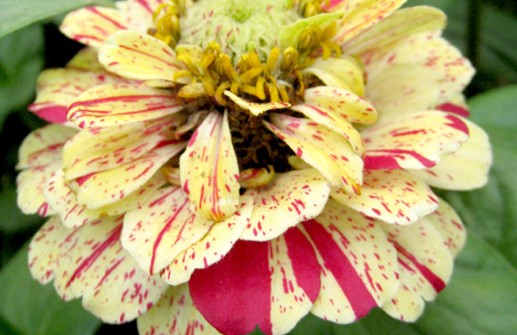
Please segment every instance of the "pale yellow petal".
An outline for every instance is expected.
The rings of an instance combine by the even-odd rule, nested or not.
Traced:
[[[253,116],[259,116],[266,112],[270,110],[282,109],[290,107],[290,104],[285,102],[273,102],[261,103],[251,102],[241,98],[229,91],[224,91],[224,95],[231,99],[237,105],[245,110],[249,111]]]

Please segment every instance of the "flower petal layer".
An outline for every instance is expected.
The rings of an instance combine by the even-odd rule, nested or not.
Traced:
[[[323,269],[321,279],[321,290],[311,312],[324,319],[339,323],[350,323],[368,314],[371,309],[381,305],[393,296],[399,285],[398,278],[398,269],[395,249],[388,241],[384,232],[374,220],[363,216],[357,212],[342,206],[331,200],[322,214],[315,219],[302,224],[304,230],[312,242],[318,254],[319,260]]]
[[[436,228],[442,236],[445,244],[454,257],[459,253],[466,243],[466,231],[459,216],[453,208],[446,202],[442,199],[440,199],[440,204],[438,209],[431,214],[425,217],[425,219],[433,224],[434,228]]]
[[[339,190],[334,191],[331,195],[334,199],[344,205],[356,210],[364,215],[378,219],[388,223],[404,225],[414,223],[422,217],[436,210],[438,206],[439,201],[427,184],[407,172],[400,170],[364,170],[364,183],[361,188],[361,194],[357,195],[347,194]]]
[[[360,96],[364,95],[364,82],[363,73],[360,64],[352,57],[344,55],[343,57],[337,58],[331,57],[327,59],[317,58],[312,64],[301,71],[304,74],[311,74],[317,77],[327,86],[342,89],[346,89]],[[339,68],[339,72],[335,70]]]
[[[407,113],[402,116],[381,121],[374,126],[361,131],[366,145],[367,155],[365,159],[365,169],[426,169],[434,166],[446,155],[458,150],[461,144],[468,140],[468,126],[460,119],[452,115],[438,111],[424,111],[416,113]]]
[[[266,112],[270,110],[282,109],[290,107],[290,104],[285,102],[275,102],[261,103],[251,102],[241,98],[237,95],[234,94],[230,91],[225,91],[224,94],[226,96],[230,99],[236,104],[240,107],[248,111],[255,116],[259,116]]]
[[[138,159],[132,162],[111,170],[90,174],[79,178],[70,186],[75,192],[79,203],[93,209],[109,205],[114,203],[124,198],[144,185],[157,171],[161,167],[171,158],[180,152],[185,146],[184,142],[179,142],[166,145],[150,152]]]
[[[106,218],[84,226],[69,233],[60,246],[61,253],[55,271],[55,280],[54,284],[57,291],[64,300],[68,300],[83,296],[83,306],[104,321],[117,324],[127,322],[146,312],[151,306],[159,300],[166,287],[158,277],[149,277],[122,247],[119,240],[122,229],[122,219]],[[58,229],[57,233],[61,234]]]
[[[241,239],[257,241],[265,241],[270,240],[284,233],[287,229],[296,225],[301,222],[314,218],[322,211],[328,199],[330,191],[330,186],[326,179],[317,171],[313,169],[304,169],[306,170],[293,171],[276,175],[274,180],[265,187],[254,189],[248,189],[245,194],[253,197],[255,204],[250,221],[243,233]]]
[[[195,131],[190,140],[187,148],[180,158],[180,173],[181,181],[184,190],[195,207],[196,212],[208,219],[216,221],[221,221],[234,213],[238,207],[240,186],[238,182],[239,170],[235,153],[233,148],[229,126],[227,112],[222,115],[217,112],[212,112]]]
[[[363,163],[360,157],[354,153],[346,139],[339,134],[334,132],[328,128],[306,119],[302,119],[280,114],[272,114],[271,119],[272,123],[264,122],[265,126],[288,144],[295,153],[299,157],[319,171],[333,186],[342,188],[348,193],[359,193],[360,184],[362,184],[362,171]]]
[[[104,71],[93,72],[76,69],[68,69],[50,69],[43,72],[39,75],[37,85],[37,98],[34,103],[29,106],[29,109],[43,119],[50,122],[57,123],[65,123],[69,104],[84,91],[92,87],[104,84],[122,82],[126,80],[114,76]]]
[[[147,312],[138,318],[137,322],[139,334],[145,335],[166,334],[203,335],[219,334],[204,318],[199,312],[193,303],[187,285],[180,285],[182,286],[170,287],[159,301]]]
[[[400,267],[400,277],[401,285],[396,295],[382,307],[392,317],[408,321],[415,320],[422,312],[424,305],[419,299],[430,301],[434,299],[439,292],[444,289],[452,273],[453,263],[453,257],[439,231],[424,217],[418,222],[408,226],[400,227],[393,225],[381,225],[387,234],[390,241],[398,252],[398,260]]]
[[[311,244],[298,229],[292,228],[277,239],[267,242],[255,242],[239,241],[225,258],[206,269],[196,271],[189,282],[190,290],[194,303],[206,319],[220,332],[229,335],[251,333],[257,326],[264,334],[284,334],[291,330],[301,318],[309,312],[320,288],[320,269]]]
[[[100,47],[105,40],[111,35],[119,31],[127,28],[127,19],[119,10],[111,8],[94,6],[89,6],[69,13],[65,18],[60,28],[61,32],[70,38],[75,40],[81,43],[95,47]]]
[[[173,129],[183,118],[179,114],[158,119],[119,125],[103,128],[91,128],[81,131],[66,143],[63,154],[63,168],[68,180],[92,173],[111,169],[136,160],[161,144],[173,138]]]
[[[175,285],[185,283],[189,280],[194,270],[206,268],[219,261],[226,255],[241,236],[244,229],[249,222],[253,208],[253,198],[246,196],[241,196],[240,203],[241,208],[230,217],[224,221],[216,223],[211,227],[209,232],[201,239],[175,257],[173,261],[162,271],[161,276],[168,284]]]
[[[141,80],[161,80],[172,81],[175,72],[182,67],[181,63],[177,61],[173,50],[166,44],[160,40],[151,36],[133,31],[121,31],[111,36],[99,51],[99,60],[106,68],[106,69],[123,77]]]
[[[326,9],[333,11],[343,10],[345,14],[338,23],[338,31],[334,38],[335,41],[339,44],[343,44],[350,40],[378,22],[384,19],[394,12],[407,1],[405,0],[353,0],[349,1],[332,1]]]
[[[462,119],[468,127],[469,131],[469,140],[461,146],[459,150],[446,156],[435,166],[429,169],[416,171],[411,171],[417,176],[433,187],[450,190],[469,190],[481,187],[486,184],[488,177],[488,172],[492,163],[492,152],[489,138],[482,128],[467,120]]]
[[[54,212],[45,198],[44,191],[47,182],[51,175],[61,167],[59,163],[45,165],[27,169],[18,174],[16,181],[17,185],[17,205],[24,214],[37,214],[43,217],[53,214]]]
[[[188,198],[179,187],[167,187],[157,191],[142,207],[129,212],[125,215],[122,236],[122,244],[139,264],[142,269],[150,274],[157,273],[165,267],[180,253],[202,238],[209,230],[213,223],[202,218],[190,209]]]
[[[363,54],[371,50],[379,50],[410,36],[423,32],[441,30],[445,28],[447,18],[443,12],[433,7],[421,6],[416,7],[406,8],[397,11],[377,24],[343,45],[345,52],[349,54]]]
[[[81,128],[90,128],[105,127],[133,122],[150,120],[176,113],[183,108],[183,103],[171,92],[164,90],[149,88],[144,86],[123,84],[107,84],[94,87],[79,95],[69,107],[67,119],[76,124]]]

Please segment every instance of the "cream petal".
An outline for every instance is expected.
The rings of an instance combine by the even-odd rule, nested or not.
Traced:
[[[227,112],[222,115],[217,112],[212,112],[195,131],[190,140],[187,148],[180,158],[180,175],[183,188],[197,212],[207,219],[218,221],[223,220],[231,215],[237,210],[239,201],[239,170],[235,153],[233,148],[229,126]]]
[[[462,223],[462,220],[452,207],[442,199],[440,199],[440,204],[437,210],[431,214],[425,217],[425,220],[430,222],[443,238],[444,243],[454,257],[459,253],[466,243],[466,230]]]
[[[169,287],[161,299],[147,312],[138,318],[137,322],[139,334],[145,335],[162,334],[217,335],[219,334],[204,318],[199,312],[193,303],[187,285],[180,285],[182,286]]]
[[[161,273],[162,278],[170,285],[177,285],[188,282],[193,272],[197,269],[204,269],[221,260],[231,249],[240,237],[250,218],[253,207],[253,198],[246,196],[242,196],[240,200],[240,209],[227,219],[213,225],[205,236],[187,249],[178,254],[174,259]]]
[[[89,6],[76,10],[68,14],[64,19],[60,28],[61,32],[70,38],[75,40],[81,43],[95,47],[100,47],[106,40],[109,36],[119,31],[127,28],[127,19],[118,9],[95,6]]]
[[[144,33],[138,33],[134,31],[121,31],[111,36],[99,50],[99,60],[106,68],[106,69],[123,77],[140,80],[163,80],[172,81],[175,72],[182,68],[182,63],[176,60],[174,51],[166,44],[160,40]]]
[[[273,180],[268,186],[255,189],[248,189],[244,194],[253,197],[255,204],[250,221],[243,232],[241,239],[257,241],[266,241],[278,237],[288,229],[303,221],[309,220],[317,216],[323,209],[328,199],[330,191],[330,186],[326,179],[317,171],[313,169],[304,169],[306,170],[293,171],[285,173],[277,174]]]
[[[44,190],[49,179],[55,171],[60,169],[60,163],[53,163],[47,165],[30,168],[23,171],[17,176],[17,205],[24,214],[37,214],[44,217],[54,214],[54,210],[50,207],[44,194]]]
[[[365,217],[353,210],[340,205],[334,201],[330,200],[322,214],[315,219],[303,223],[302,227],[316,249],[322,270],[321,281],[321,290],[311,312],[323,319],[339,323],[350,323],[368,314],[370,310],[383,304],[391,298],[399,286],[398,275],[398,267],[395,248],[389,243],[386,235],[375,220]]]
[[[367,216],[372,217],[391,224],[407,225],[416,222],[422,217],[435,211],[438,207],[439,201],[427,184],[407,172],[400,170],[366,170],[364,173],[364,183],[361,189],[361,194],[357,195],[347,194],[339,190],[331,192],[331,196],[342,205],[347,206]]]
[[[84,307],[105,322],[118,324],[130,321],[144,313],[155,303],[159,300],[167,286],[157,277],[149,277],[122,247],[119,240],[122,229],[122,219],[107,218],[85,225],[71,232],[62,242],[60,246],[61,253],[55,273],[54,287],[65,301],[82,296]]]
[[[74,102],[69,105],[67,119],[81,128],[91,128],[106,127],[133,122],[151,120],[176,113],[183,109],[183,102],[176,98],[175,94],[166,90],[156,89],[143,86],[126,84],[104,84],[87,90],[75,98]]]
[[[187,197],[179,187],[167,187],[157,191],[142,207],[129,212],[125,215],[122,236],[122,244],[138,263],[143,270],[150,274],[155,274],[171,263],[176,256],[201,239],[209,230],[213,223],[202,218],[190,209]]]
[[[347,140],[339,134],[332,131],[326,127],[306,119],[302,119],[278,114],[271,114],[271,123],[265,122],[265,126],[288,144],[295,153],[299,157],[319,171],[334,187],[342,188],[348,193],[359,193],[360,186],[362,183],[362,171],[363,163],[360,157],[354,153]]]
[[[457,151],[446,156],[435,166],[429,169],[410,171],[431,186],[449,190],[469,190],[482,187],[487,183],[489,170],[492,163],[492,152],[489,138],[483,129],[466,119],[461,119],[468,126],[469,132],[469,139]]]
[[[468,140],[469,131],[467,125],[460,119],[450,114],[439,111],[421,111],[423,112],[407,113],[399,117],[381,121],[372,127],[361,131],[366,145],[365,169],[425,169],[433,167],[445,156],[458,150],[462,144]]]
[[[232,101],[240,107],[248,111],[255,116],[259,116],[270,110],[283,109],[292,106],[288,103],[284,102],[273,102],[261,103],[251,102],[241,98],[229,91],[224,91],[224,95],[231,99]]]

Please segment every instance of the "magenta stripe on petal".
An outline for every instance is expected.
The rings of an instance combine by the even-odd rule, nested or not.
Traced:
[[[453,104],[454,103],[445,103],[436,107],[438,110],[447,112],[451,113],[464,117],[468,117],[471,115],[470,114],[469,110],[461,106]]]
[[[42,104],[34,103],[29,106],[29,110],[35,113],[39,117],[44,120],[53,123],[57,123],[61,124],[67,122],[67,108],[66,106],[47,104]]]
[[[325,267],[332,273],[348,300],[357,318],[365,317],[373,307],[377,307],[377,303],[354,268],[350,261],[337,244],[329,232],[320,224],[314,220],[303,222],[303,227],[305,228],[315,245],[323,260]]]
[[[189,283],[190,291],[194,303],[206,320],[222,333],[229,335],[247,334],[255,330],[257,326],[266,334],[272,334],[272,327],[270,314],[271,298],[271,273],[268,262],[268,253],[269,243],[263,243],[239,241],[232,249],[228,255],[219,262],[206,269],[195,271]]]
[[[436,163],[430,160],[414,151],[397,149],[384,149],[380,150],[369,150],[366,157],[364,159],[364,169],[402,169],[395,157],[403,158],[405,156],[411,156],[420,162],[425,168],[430,168],[436,165]],[[375,155],[371,155],[372,152]]]

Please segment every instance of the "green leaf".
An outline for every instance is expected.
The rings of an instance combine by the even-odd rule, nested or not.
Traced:
[[[106,0],[21,0],[9,1],[3,0],[0,13],[0,37],[24,27],[59,14],[70,11],[77,8],[89,5],[112,5],[112,1]]]
[[[0,39],[0,130],[1,130],[3,122],[8,113],[18,109],[24,108],[34,96],[36,81],[37,77],[43,66],[43,30],[41,26],[35,25],[16,32]]]
[[[22,335],[67,335],[71,334],[84,335],[93,334],[100,323],[96,318],[83,309],[79,300],[67,303],[60,299],[51,284],[44,286],[32,278],[29,272],[27,262],[28,254],[26,246],[0,271],[0,333]]]
[[[391,318],[379,310],[375,310],[365,319],[350,325],[339,325],[321,320],[313,316],[306,317],[290,334],[294,335],[303,335],[307,334],[318,335],[375,335],[379,334],[388,335],[425,335],[429,334],[452,335],[464,334],[475,335],[513,335],[517,327],[517,319],[514,314],[517,309],[517,271],[492,247],[474,234],[469,234],[468,243],[457,260],[452,279],[449,285],[438,297],[436,301],[427,304],[423,317],[414,324],[404,323]]]

